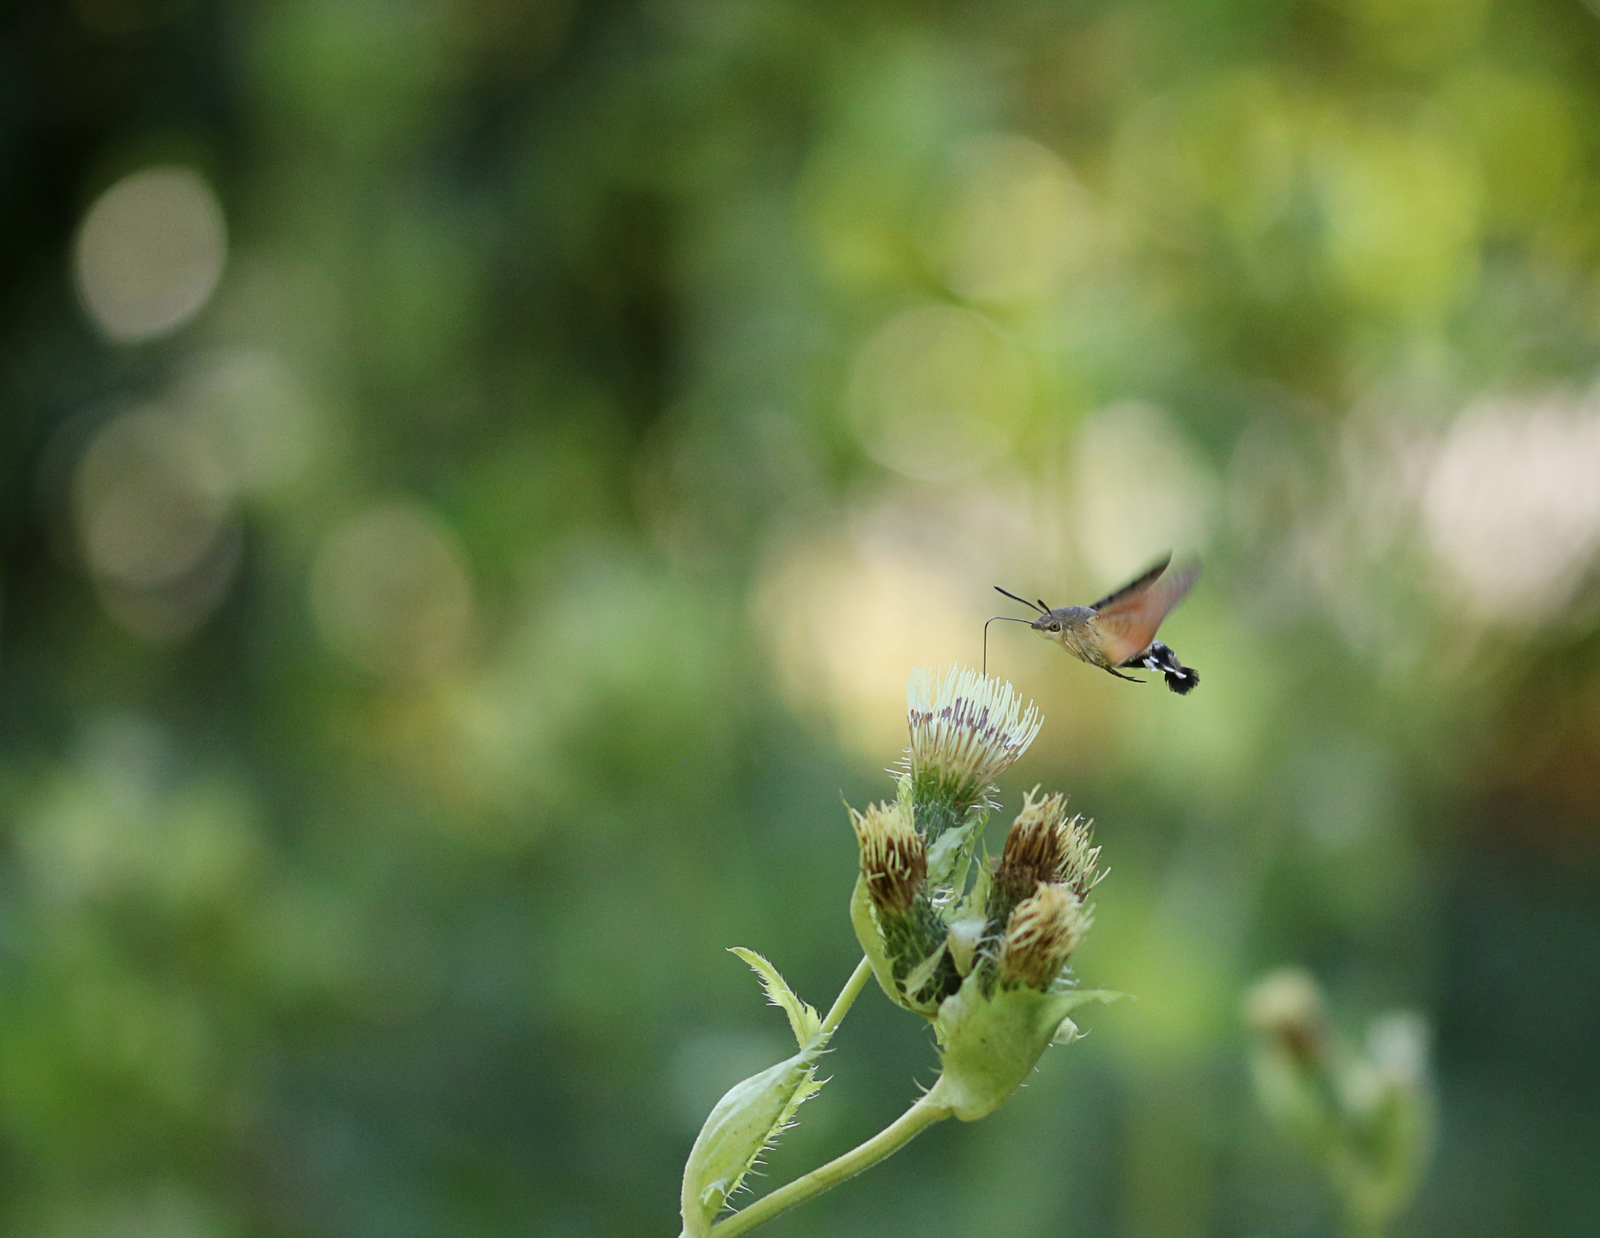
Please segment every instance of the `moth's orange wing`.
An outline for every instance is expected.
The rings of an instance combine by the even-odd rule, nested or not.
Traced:
[[[1090,621],[1098,635],[1109,665],[1114,667],[1143,652],[1153,641],[1163,620],[1191,589],[1201,573],[1198,563],[1188,564],[1163,577],[1168,561],[1164,561],[1134,581],[1113,593],[1092,608],[1096,612]]]
[[[1113,592],[1090,605],[1089,609],[1100,612],[1117,602],[1146,589],[1159,578],[1171,562],[1170,553],[1142,574]]]

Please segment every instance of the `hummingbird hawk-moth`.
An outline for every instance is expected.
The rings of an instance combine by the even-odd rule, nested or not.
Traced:
[[[1122,673],[1126,669],[1140,668],[1162,673],[1170,690],[1184,696],[1200,683],[1197,672],[1181,664],[1169,646],[1154,639],[1161,623],[1192,587],[1200,574],[1199,562],[1191,562],[1166,575],[1171,559],[1170,553],[1140,576],[1091,605],[1052,608],[1042,601],[1032,602],[995,585],[998,592],[1039,612],[1036,619],[994,615],[985,625],[985,671],[987,625],[997,620],[1023,622],[1083,661],[1131,682],[1146,682]]]

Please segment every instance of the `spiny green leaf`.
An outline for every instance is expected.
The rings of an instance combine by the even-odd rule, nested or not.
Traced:
[[[815,1061],[827,1037],[819,1035],[799,1053],[735,1085],[719,1100],[699,1133],[686,1164],[680,1201],[687,1238],[704,1238],[725,1203],[757,1159],[793,1121],[796,1109],[822,1087],[814,1075]]]
[[[821,1021],[817,1011],[797,997],[770,962],[754,951],[739,946],[729,950],[745,962],[756,972],[762,983],[770,1003],[784,1010],[800,1048],[804,1049],[819,1030]]]
[[[800,1047],[797,1054],[733,1086],[714,1107],[695,1142],[685,1168],[681,1201],[686,1236],[702,1238],[755,1161],[793,1122],[798,1107],[820,1090],[821,1084],[815,1077],[815,1063],[829,1038],[816,1011],[798,998],[767,959],[746,948],[730,949],[760,976],[769,1000],[785,1011]]]

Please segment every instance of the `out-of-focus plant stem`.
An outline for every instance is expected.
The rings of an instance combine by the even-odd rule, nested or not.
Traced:
[[[1346,1238],[1385,1238],[1388,1229],[1386,1216],[1361,1207],[1354,1203],[1346,1203],[1343,1232]]]

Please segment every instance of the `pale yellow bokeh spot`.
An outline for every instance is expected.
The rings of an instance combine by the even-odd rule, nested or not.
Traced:
[[[291,482],[307,467],[317,445],[318,428],[309,396],[288,366],[274,354],[264,349],[229,347],[201,353],[185,369],[174,396],[195,429],[206,438],[233,485],[243,493],[267,492]]]
[[[466,564],[453,535],[430,511],[414,503],[397,502],[373,506],[348,519],[331,533],[318,556],[312,573],[311,601],[317,623],[328,644],[351,661],[373,673],[401,678],[430,677],[454,663],[464,651],[473,618],[472,586]]]
[[[1046,297],[1058,286],[1067,270],[1092,255],[1098,243],[1098,222],[1086,197],[1060,158],[1037,142],[1012,134],[986,134],[958,142],[952,154],[952,193],[937,243],[948,287],[973,301],[1004,303],[1029,302]]]
[[[867,450],[880,463],[904,475],[925,481],[949,481],[970,476],[1001,459],[1013,446],[1032,410],[1034,387],[1028,356],[1021,346],[986,317],[949,305],[928,305],[902,312],[879,328],[860,349],[851,374],[848,397],[851,416]]]
[[[1165,552],[1203,549],[1211,531],[1217,499],[1217,484],[1209,467],[1176,420],[1151,404],[1129,401],[1111,405],[1090,417],[1081,427],[1075,448],[1073,474],[1077,532],[1085,557],[1106,586],[1117,585]]]
[[[163,166],[138,171],[117,182],[96,200],[80,227],[75,246],[74,271],[80,297],[93,322],[109,340],[119,343],[141,342],[170,333],[189,321],[209,299],[221,276],[228,248],[223,212],[210,186],[191,167]]]
[[[143,588],[159,587],[187,573],[214,545],[229,515],[231,498],[227,476],[211,446],[187,421],[158,406],[144,406],[114,418],[95,435],[81,461],[74,480],[73,499],[82,549],[92,571],[128,587]]]
[[[1422,496],[1423,525],[1428,545],[1465,602],[1480,618],[1520,626],[1544,619],[1568,602],[1584,568],[1600,548],[1600,407],[1554,397],[1543,402],[1483,401],[1465,411],[1450,428],[1428,474]]]
[[[909,670],[920,664],[945,665],[974,662],[978,633],[946,576],[931,564],[883,550],[860,550],[842,542],[821,541],[784,556],[769,571],[755,596],[754,617],[774,656],[780,688],[795,707],[831,718],[845,744],[872,760],[887,763],[903,750],[907,742],[906,697]]]

